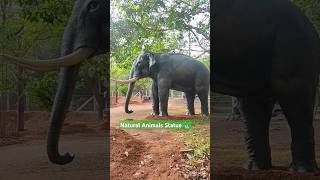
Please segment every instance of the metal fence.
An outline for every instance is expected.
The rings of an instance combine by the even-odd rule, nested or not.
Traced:
[[[227,116],[232,112],[232,97],[230,96],[214,93],[212,96],[212,105],[213,115],[218,116],[226,117]],[[318,91],[315,98],[316,98],[316,100],[314,110],[314,119],[316,120],[320,120],[320,88],[318,88]]]
[[[232,105],[232,100],[231,96],[223,95],[215,93],[214,92],[211,99],[212,103],[212,110],[213,115],[218,116],[226,116],[231,113]]]

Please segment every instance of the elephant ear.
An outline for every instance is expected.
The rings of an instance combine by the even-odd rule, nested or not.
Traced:
[[[147,55],[149,59],[149,69],[151,73],[155,68],[157,63],[155,56],[154,58],[154,54],[150,53],[147,54]]]

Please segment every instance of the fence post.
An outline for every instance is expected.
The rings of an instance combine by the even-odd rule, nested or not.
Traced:
[[[8,91],[6,93],[6,112],[9,112],[10,110],[10,95]]]
[[[24,90],[24,81],[22,77],[23,69],[22,67],[18,66],[18,72],[17,89],[17,132],[25,130],[24,129],[24,114],[26,103],[26,97],[23,92]]]
[[[1,91],[0,94],[1,92],[0,97],[0,137],[5,137],[6,133],[5,135],[5,118],[2,116],[4,115],[3,112],[3,107],[2,109],[3,105],[2,103],[3,101],[3,95]]]
[[[118,83],[119,82],[115,81],[115,102],[117,105],[118,101]]]

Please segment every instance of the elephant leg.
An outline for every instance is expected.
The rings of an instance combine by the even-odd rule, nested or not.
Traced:
[[[274,102],[271,98],[261,97],[248,97],[246,98],[239,98],[240,110],[243,116],[244,121],[244,125],[246,134],[245,135],[245,139],[249,156],[249,160],[247,162],[244,167],[251,170],[257,170],[268,169],[272,167],[271,158],[271,152],[269,142],[269,127],[272,110]]]
[[[160,114],[159,109],[159,102],[158,87],[157,83],[154,79],[153,81],[152,86],[152,108],[153,110],[152,115],[158,115]]]
[[[195,93],[193,92],[185,92],[186,97],[187,101],[188,115],[195,115],[194,103],[195,97]]]
[[[169,92],[169,88],[163,87],[161,86],[158,90],[159,94],[160,106],[161,113],[160,111],[160,116],[168,116],[168,104]]]
[[[201,104],[201,115],[207,116],[209,115],[208,108],[208,91],[200,91],[199,93],[198,91],[198,96],[200,100]]]
[[[283,109],[285,115],[290,126],[291,130],[292,144],[291,142],[292,162],[290,165],[289,170],[293,171],[304,172],[315,172],[319,171],[315,158],[315,144],[314,139],[313,116],[313,107],[314,99],[312,95],[305,95],[301,94],[293,98],[280,98],[280,104]]]

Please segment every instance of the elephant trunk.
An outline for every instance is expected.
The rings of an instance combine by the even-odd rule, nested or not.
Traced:
[[[47,153],[49,158],[51,162],[62,165],[66,164],[72,161],[75,156],[68,153],[60,156],[59,149],[59,142],[60,132],[63,125],[64,119],[72,97],[72,93],[76,83],[76,80],[80,66],[78,65],[76,66],[62,68],[60,72],[60,76],[57,94],[56,94],[52,110],[52,114],[50,120],[50,125],[48,133],[47,146]]]
[[[57,164],[62,165],[66,164],[70,162],[74,159],[74,155],[66,153],[62,156],[59,152],[59,139],[64,120],[72,98],[73,91],[75,87],[78,74],[80,66],[80,63],[75,65],[61,68],[59,76],[58,87],[54,102],[50,119],[50,125],[48,133],[47,142],[47,154],[51,162]],[[65,56],[74,52],[75,41],[76,37],[74,35],[73,31],[75,31],[74,27],[77,27],[73,23],[77,22],[71,20],[65,30],[62,42],[61,55]]]
[[[129,104],[132,94],[133,88],[134,90],[135,81],[133,81],[129,83],[128,89],[126,95],[125,108],[125,112],[128,113],[128,114],[133,112],[133,111],[128,109]],[[133,78],[134,69],[133,66],[130,72],[130,79],[134,79]]]

